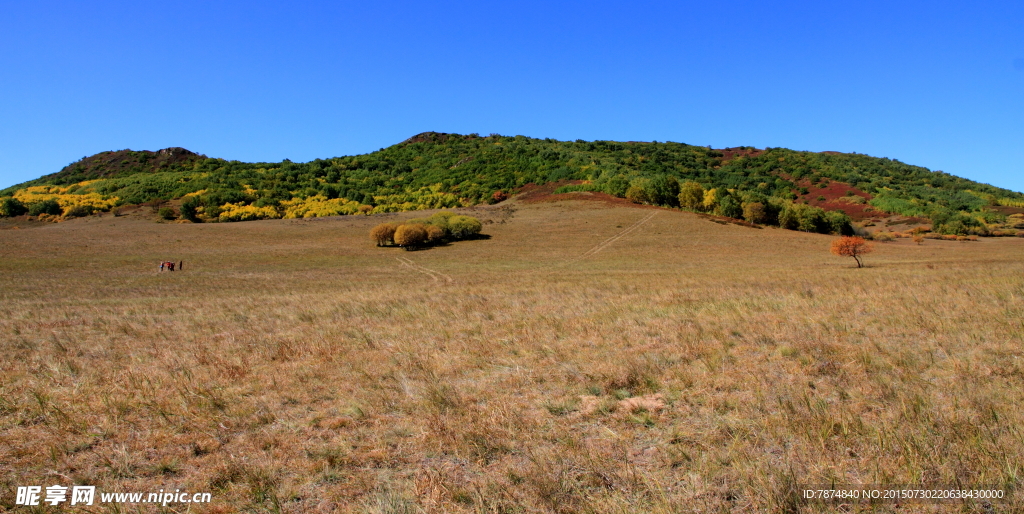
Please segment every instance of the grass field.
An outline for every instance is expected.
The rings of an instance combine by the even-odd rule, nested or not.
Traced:
[[[0,234],[0,508],[13,509],[16,485],[94,484],[102,491],[211,491],[211,505],[168,505],[166,512],[596,512],[828,512],[795,501],[798,483],[1008,485],[1022,479],[1024,403],[1024,238],[1002,238],[968,242],[898,240],[877,246],[864,269],[828,253],[831,236],[723,225],[677,211],[567,201],[473,209],[490,237],[416,252],[374,247],[367,234],[374,224],[417,214],[191,225],[100,216]],[[1024,502],[1018,499],[992,505],[911,503],[877,508],[879,512],[1020,512]],[[88,511],[152,512],[147,506],[102,505]],[[157,272],[160,260],[184,260],[182,272]]]

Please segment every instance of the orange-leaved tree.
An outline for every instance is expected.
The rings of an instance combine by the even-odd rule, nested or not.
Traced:
[[[393,243],[395,233],[398,227],[396,224],[388,223],[383,223],[378,225],[371,230],[371,238],[376,242],[377,246],[382,246]]]
[[[857,263],[858,268],[863,267],[861,256],[873,251],[873,246],[860,237],[854,236],[844,236],[833,241],[831,245],[831,253],[840,256],[849,257],[853,257]]]
[[[427,240],[428,235],[424,225],[420,224],[403,224],[398,227],[394,235],[394,243],[407,249],[421,245]]]
[[[443,229],[437,226],[431,225],[427,225],[425,226],[427,237],[427,242],[432,243],[438,243],[444,238],[445,234]]]

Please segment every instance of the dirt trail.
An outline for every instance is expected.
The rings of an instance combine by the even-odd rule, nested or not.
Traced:
[[[437,282],[443,281],[449,284],[454,283],[454,279],[449,275],[427,268],[418,265],[408,258],[402,257],[396,257],[403,267],[407,267],[413,270],[427,275]]]
[[[596,245],[576,258],[561,264],[560,266],[566,266],[577,262],[588,257],[592,256],[641,227],[659,213],[653,212],[618,233]]]

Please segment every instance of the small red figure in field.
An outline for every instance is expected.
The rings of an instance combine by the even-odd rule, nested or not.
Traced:
[[[858,268],[864,267],[860,256],[873,251],[873,246],[860,237],[854,236],[844,236],[833,241],[831,247],[831,253],[838,256],[853,257],[857,263]]]

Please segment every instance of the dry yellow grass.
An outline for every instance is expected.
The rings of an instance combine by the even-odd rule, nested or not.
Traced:
[[[575,202],[474,210],[490,238],[414,252],[375,247],[366,235],[375,224],[421,214],[219,224],[161,224],[106,216],[0,234],[0,507],[12,508],[15,485],[95,484],[103,491],[212,491],[215,502],[190,512],[799,512],[788,489],[796,483],[1007,484],[1021,480],[1024,329],[1024,238],[984,239],[975,243],[900,240],[878,247],[863,270],[829,253],[830,236],[715,224],[685,213]],[[904,504],[898,512],[985,511],[982,505]],[[160,260],[184,260],[184,272],[157,273]],[[1022,502],[994,504],[995,511],[1020,511]]]

